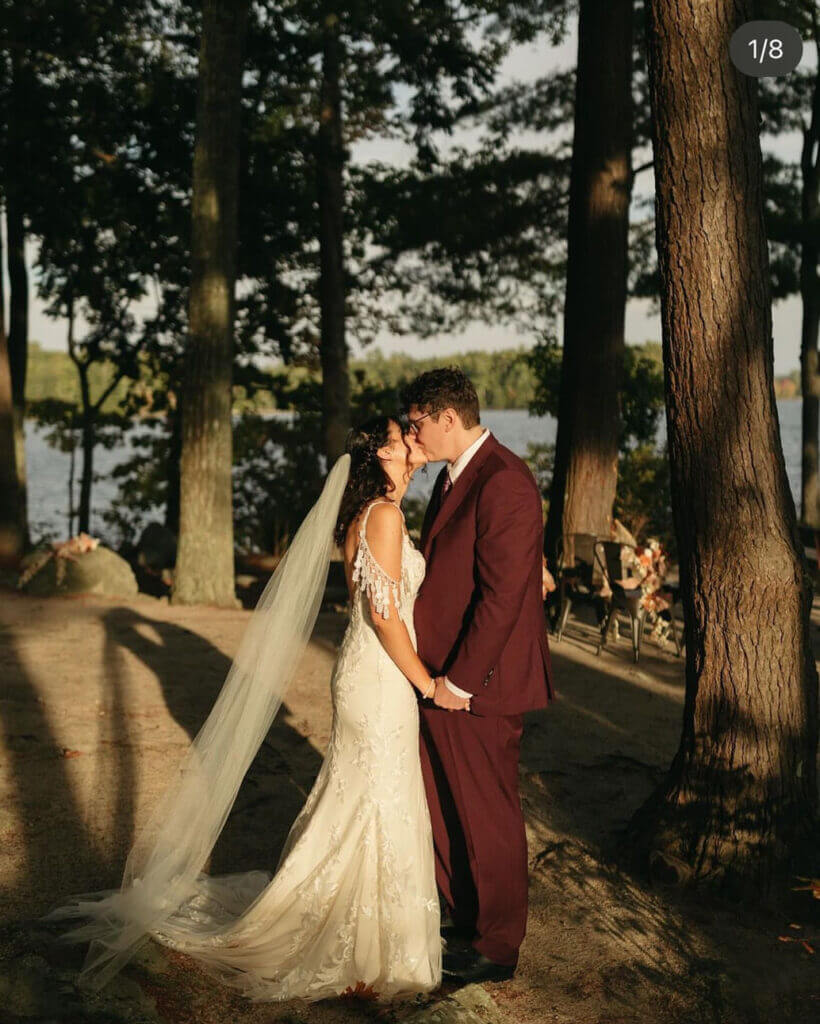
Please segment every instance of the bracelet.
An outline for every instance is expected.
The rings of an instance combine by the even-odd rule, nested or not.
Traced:
[[[435,692],[436,684],[435,679],[431,678],[430,688],[422,694],[423,699],[427,699]]]

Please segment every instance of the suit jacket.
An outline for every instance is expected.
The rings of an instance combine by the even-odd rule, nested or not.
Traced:
[[[542,563],[543,531],[541,498],[534,477],[524,462],[491,435],[476,451],[439,509],[446,466],[438,476],[424,522],[421,541],[427,565],[426,575],[416,599],[414,613],[419,655],[434,675],[447,675],[455,685],[472,694],[471,711],[479,715],[513,715],[546,706],[554,696],[551,665],[542,595]]]

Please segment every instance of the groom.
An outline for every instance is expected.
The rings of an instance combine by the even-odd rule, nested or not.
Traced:
[[[481,425],[477,395],[469,379],[456,367],[425,372],[404,389],[402,398],[409,424],[430,461],[447,460],[437,479],[423,525],[421,542],[428,568],[413,612],[420,656],[437,680],[433,699],[421,705],[421,758],[435,841],[437,882],[453,920],[447,931],[472,943],[462,950],[445,953],[443,969],[466,983],[512,978],[526,928],[528,873],[525,827],[518,792],[519,751],[525,711],[545,707],[554,696],[542,596],[542,510],[539,489],[527,465]]]

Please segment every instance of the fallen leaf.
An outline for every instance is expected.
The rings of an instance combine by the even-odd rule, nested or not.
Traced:
[[[69,749],[70,748],[62,748],[61,752],[61,756],[66,759],[73,758],[81,756],[81,751]]]
[[[342,998],[349,997],[356,997],[368,1000],[373,1000],[377,998],[377,994],[372,986],[365,985],[362,981],[358,981],[354,990],[349,987],[341,994]]]

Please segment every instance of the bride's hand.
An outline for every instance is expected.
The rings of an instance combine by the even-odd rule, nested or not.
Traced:
[[[450,711],[465,710],[470,711],[470,700],[462,698],[450,691],[445,684],[444,677],[436,677],[436,688],[433,697],[434,703],[439,707]]]
[[[542,600],[546,600],[547,594],[557,590],[557,585],[555,579],[549,571],[547,567],[546,556],[543,557],[542,582]]]

